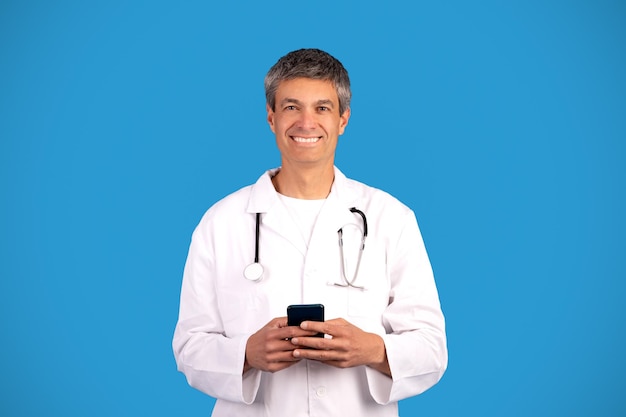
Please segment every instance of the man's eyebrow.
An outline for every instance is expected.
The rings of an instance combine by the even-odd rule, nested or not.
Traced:
[[[302,105],[302,103],[299,99],[291,98],[288,97],[281,100],[280,104],[283,106],[287,104],[291,104]],[[334,104],[332,100],[328,99],[321,99],[316,102],[316,106],[327,106],[333,108],[334,108]]]
[[[324,105],[322,106],[327,106],[333,108],[334,106],[334,104],[332,100],[328,99],[321,99],[323,100],[318,100],[316,104],[319,106]]]
[[[294,98],[288,98],[288,97],[281,100],[280,104],[283,105],[291,103],[299,105],[302,103],[300,101]]]

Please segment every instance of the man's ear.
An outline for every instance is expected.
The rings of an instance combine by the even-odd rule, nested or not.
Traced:
[[[272,130],[273,133],[275,133],[274,118],[274,112],[271,108],[269,104],[270,103],[266,103],[267,120],[271,130]]]
[[[339,134],[340,135],[342,135],[348,123],[350,117],[351,111],[348,107],[340,117]]]

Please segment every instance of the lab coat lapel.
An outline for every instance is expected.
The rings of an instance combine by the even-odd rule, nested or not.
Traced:
[[[279,201],[277,201],[264,216],[262,214],[262,223],[266,228],[275,232],[282,236],[304,255],[306,254],[307,249],[307,245],[302,234],[284,205]]]
[[[297,226],[285,207],[280,201],[270,178],[278,171],[276,170],[271,170],[263,174],[253,186],[251,192],[247,210],[250,213],[261,213],[261,227],[275,232],[287,240],[299,251],[304,255],[307,250],[307,245]]]
[[[317,219],[311,240],[312,243],[318,240],[320,234],[324,235],[331,233],[335,239],[337,236],[337,231],[342,227],[350,222],[354,222],[353,215],[349,210],[350,206],[346,205],[345,203],[334,196],[330,195],[323,207]]]
[[[335,167],[335,179],[330,193],[319,215],[312,235],[311,244],[318,241],[323,242],[322,236],[332,232],[335,239],[338,230],[347,224],[355,222],[354,214],[350,212],[350,208],[357,205],[356,195],[352,191],[347,185],[346,177]]]

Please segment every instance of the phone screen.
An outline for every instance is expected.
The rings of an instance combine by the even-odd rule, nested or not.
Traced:
[[[298,305],[291,305],[287,307],[288,325],[291,326],[299,326],[304,321],[317,321],[324,322],[324,306],[321,304],[300,304]],[[324,337],[324,333],[319,333],[314,337]]]

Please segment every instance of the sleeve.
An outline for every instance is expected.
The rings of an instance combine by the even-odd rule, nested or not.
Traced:
[[[382,317],[386,332],[383,338],[392,375],[390,378],[371,368],[366,369],[371,394],[377,403],[385,404],[420,394],[435,385],[441,378],[447,367],[448,359],[444,318],[441,308],[430,262],[413,212],[409,210],[405,217],[398,235],[397,243],[391,246],[388,256],[388,271],[391,283],[390,302]]]
[[[213,239],[214,233],[210,233],[210,224],[206,215],[194,232],[183,274],[178,321],[175,330],[172,345],[178,370],[186,376],[189,385],[215,398],[236,402],[250,404],[254,401],[260,385],[261,372],[253,369],[242,376],[246,346],[249,335],[226,337],[221,317],[215,288]]]

